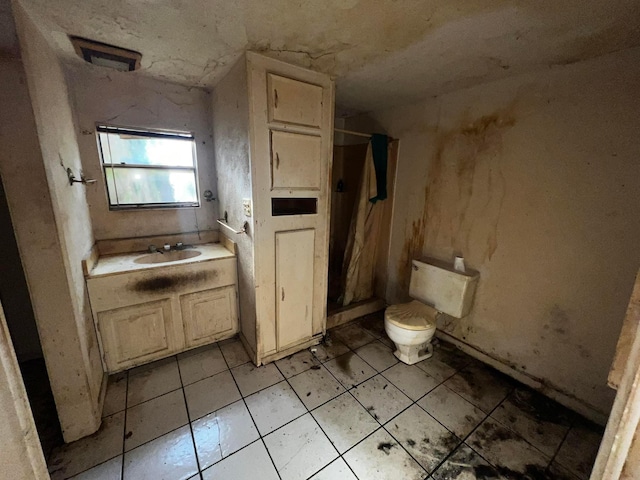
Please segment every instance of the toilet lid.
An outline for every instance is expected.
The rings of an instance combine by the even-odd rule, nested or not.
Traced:
[[[408,303],[393,305],[387,308],[385,312],[385,319],[389,322],[401,328],[412,330],[427,330],[436,328],[436,317],[438,312],[433,308],[418,301],[413,301]]]

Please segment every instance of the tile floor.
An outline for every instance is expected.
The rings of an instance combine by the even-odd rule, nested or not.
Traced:
[[[601,431],[571,412],[467,356],[447,344],[440,343],[431,359],[410,367],[395,360],[379,314],[330,331],[331,345],[322,345],[262,367],[254,368],[238,340],[229,340],[110,377],[102,427],[97,434],[54,450],[49,459],[52,478],[84,480],[273,479],[353,480],[400,479],[466,480],[481,479],[538,479],[587,480],[601,437]]]

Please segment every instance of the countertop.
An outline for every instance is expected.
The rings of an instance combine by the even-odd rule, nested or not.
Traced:
[[[135,263],[136,259],[149,255],[163,255],[159,253],[151,254],[147,252],[139,252],[101,256],[93,268],[89,273],[88,278],[92,278],[125,273],[136,271],[149,270],[193,263],[197,263],[228,258],[235,258],[235,254],[231,252],[219,243],[205,244],[192,246],[179,251],[198,251],[202,253],[198,256],[179,260],[157,263]]]

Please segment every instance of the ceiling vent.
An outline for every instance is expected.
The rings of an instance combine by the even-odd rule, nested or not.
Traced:
[[[139,68],[142,55],[138,52],[75,36],[70,36],[70,40],[77,54],[83,59],[91,64],[114,69],[120,71],[132,71]]]

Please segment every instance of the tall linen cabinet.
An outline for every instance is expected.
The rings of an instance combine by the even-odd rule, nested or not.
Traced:
[[[241,339],[257,365],[273,361],[319,342],[326,329],[326,311],[330,194],[329,184],[332,159],[334,102],[334,86],[329,76],[257,54],[248,52],[214,89],[212,96],[213,131],[220,217],[225,218],[228,227],[220,226],[220,232],[236,243],[238,258],[238,284]],[[232,231],[241,229],[244,222],[249,222],[246,233],[237,234]]]

